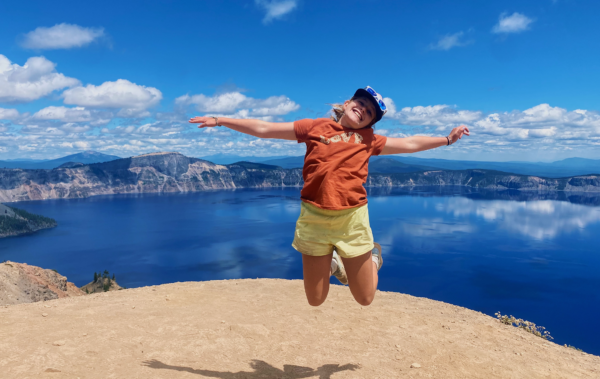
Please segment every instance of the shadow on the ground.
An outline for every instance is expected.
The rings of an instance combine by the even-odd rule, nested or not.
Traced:
[[[156,369],[163,369],[187,372],[208,377],[227,379],[242,379],[265,378],[276,378],[295,379],[317,377],[320,379],[330,379],[332,375],[338,372],[350,370],[353,371],[359,368],[359,365],[351,364],[342,365],[336,364],[329,364],[313,369],[309,367],[305,367],[292,365],[284,365],[283,371],[263,361],[253,359],[249,366],[255,371],[251,372],[242,371],[238,372],[224,372],[208,370],[196,369],[188,367],[168,365],[157,360],[151,360],[143,362],[145,366]]]

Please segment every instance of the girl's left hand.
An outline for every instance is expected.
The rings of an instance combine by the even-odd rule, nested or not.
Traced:
[[[201,124],[197,127],[200,128],[209,127],[213,127],[217,126],[216,121],[213,117],[209,117],[204,116],[200,117],[194,117],[189,120],[189,123],[196,123]]]
[[[450,140],[451,144],[455,143],[457,140],[461,139],[463,135],[469,136],[470,134],[468,127],[464,125],[460,125],[452,130],[449,135],[448,137]]]

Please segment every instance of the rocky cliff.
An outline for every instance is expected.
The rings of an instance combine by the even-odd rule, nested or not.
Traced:
[[[387,174],[370,174],[366,186],[373,187],[405,187],[428,186],[460,186],[498,190],[543,191],[593,192],[600,192],[600,176],[592,175],[563,178],[544,178],[532,176],[513,174],[490,170],[472,169],[474,170],[441,170],[409,173]]]
[[[59,274],[53,270],[46,269],[21,263],[7,261],[0,264],[0,306],[24,303],[29,303],[68,297],[85,295],[85,293],[78,288],[72,283],[68,282],[66,277]]]
[[[0,201],[8,202],[57,198],[80,198],[97,195],[132,193],[192,192],[219,189],[281,187],[300,187],[303,183],[301,169],[284,169],[278,166],[244,162],[227,165],[221,165],[171,152],[161,152],[89,165],[57,168],[49,170],[0,169]],[[533,191],[600,192],[600,176],[593,175],[553,179],[505,173],[497,171],[476,169],[478,170],[434,171],[388,174],[374,173],[369,176],[366,187],[460,186],[498,190],[507,189]]]
[[[261,165],[242,162],[238,164],[223,166],[199,159],[186,157],[178,153],[166,153],[149,154],[79,167],[67,167],[45,170],[0,169],[0,201],[9,202],[28,200],[39,200],[55,198],[80,198],[98,195],[130,193],[151,193],[192,192],[219,189],[231,189],[243,187],[262,187],[299,186],[302,180],[301,170],[285,170],[275,166]]]

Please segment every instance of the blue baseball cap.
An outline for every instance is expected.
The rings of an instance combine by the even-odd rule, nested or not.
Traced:
[[[374,106],[376,111],[376,115],[374,119],[373,124],[381,120],[381,119],[387,111],[385,104],[381,95],[377,93],[374,89],[369,86],[359,89],[355,92],[354,97],[363,97],[371,100]]]

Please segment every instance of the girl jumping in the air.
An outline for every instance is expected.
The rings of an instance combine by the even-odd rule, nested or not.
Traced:
[[[405,138],[392,138],[374,134],[372,127],[388,112],[381,96],[370,87],[357,90],[351,99],[334,106],[331,118],[306,119],[293,122],[275,123],[258,120],[217,117],[194,117],[188,122],[200,124],[198,128],[222,126],[256,137],[295,140],[307,146],[303,169],[304,185],[301,192],[301,211],[296,226],[295,235],[292,246],[302,254],[305,292],[310,305],[319,306],[325,301],[329,290],[329,279],[332,274],[343,284],[349,284],[350,290],[356,301],[362,305],[369,305],[373,301],[378,281],[378,271],[383,263],[381,246],[374,241],[369,222],[366,191],[364,187],[368,173],[368,163],[370,156],[417,152],[452,144],[470,132],[466,126],[455,127],[447,137],[412,136]]]

